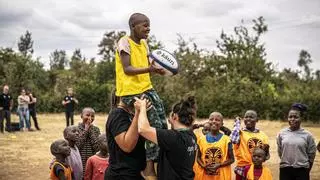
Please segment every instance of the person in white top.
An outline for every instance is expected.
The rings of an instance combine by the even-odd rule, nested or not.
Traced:
[[[32,131],[31,127],[30,126],[30,116],[28,106],[30,102],[30,99],[28,95],[26,95],[26,93],[25,89],[21,89],[21,93],[18,97],[18,107],[17,111],[19,116],[19,127],[21,131],[23,131],[25,130],[24,123],[25,121],[26,127],[29,130],[27,131]]]

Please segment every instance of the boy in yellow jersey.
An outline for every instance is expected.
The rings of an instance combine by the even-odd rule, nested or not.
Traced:
[[[150,73],[164,74],[164,70],[149,64],[148,57],[149,49],[146,40],[150,30],[150,20],[146,15],[139,13],[133,13],[129,20],[130,32],[130,36],[124,36],[118,41],[116,53],[116,96],[120,96],[122,100],[128,107],[133,107],[134,97],[139,97],[143,94],[152,103],[152,107],[148,112],[148,117],[151,126],[156,128],[167,129],[167,125],[164,107],[160,98],[153,88],[150,78]],[[147,166],[144,171],[144,175],[150,177],[154,177],[156,176],[153,162],[157,159],[159,152],[159,147],[150,141],[146,141],[146,150]]]
[[[235,168],[236,180],[241,180],[245,178],[244,173],[244,167],[252,164],[252,153],[254,148],[263,146],[261,145],[264,144],[268,144],[268,136],[264,133],[255,127],[258,120],[256,111],[251,110],[247,110],[244,116],[244,121],[245,127],[241,129],[241,125],[240,118],[236,118],[234,128],[230,136],[230,138],[233,144],[234,153],[236,158],[237,164]],[[269,153],[266,158],[269,159]]]
[[[72,168],[67,164],[67,160],[66,159],[70,154],[71,151],[68,142],[65,140],[61,139],[53,142],[50,147],[51,153],[55,156],[55,160],[53,163],[51,167],[50,174],[50,179],[53,180],[70,180],[74,179]]]
[[[211,113],[209,118],[210,128],[210,132],[204,136],[200,137],[198,141],[198,146],[199,146],[197,155],[196,159],[201,168],[195,169],[195,180],[231,180],[231,165],[234,161],[232,146],[230,139],[227,135],[222,134],[219,130],[223,124],[223,117],[221,113],[217,112]]]
[[[245,167],[244,174],[246,180],[272,180],[272,174],[269,168],[263,165],[263,164],[266,160],[267,157],[269,153],[269,145],[265,144],[260,147],[256,147],[253,151],[252,158],[253,164]]]

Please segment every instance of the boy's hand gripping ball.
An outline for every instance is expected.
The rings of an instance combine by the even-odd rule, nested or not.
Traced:
[[[164,69],[165,73],[163,74],[166,76],[172,76],[178,73],[179,65],[176,59],[172,54],[165,50],[159,49],[153,51],[149,54],[149,58],[150,64],[153,64],[156,68],[160,68]]]

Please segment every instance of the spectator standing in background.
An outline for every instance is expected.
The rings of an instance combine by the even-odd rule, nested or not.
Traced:
[[[72,88],[68,88],[67,90],[67,94],[64,98],[62,102],[62,103],[65,108],[66,122],[66,126],[73,125],[74,123],[74,110],[75,104],[78,104],[78,100],[73,96],[73,90]],[[71,123],[70,121],[71,119]]]
[[[30,99],[28,95],[26,95],[26,93],[25,89],[21,89],[21,95],[18,96],[18,111],[19,117],[20,127],[19,127],[21,131],[24,131],[24,123],[26,124],[26,128],[30,131],[32,131],[31,127],[30,126],[30,118],[28,106],[30,101]]]
[[[28,106],[29,110],[30,118],[30,128],[31,126],[31,116],[33,120],[34,121],[34,125],[37,130],[40,130],[37,119],[36,110],[36,105],[37,99],[35,95],[33,94],[31,90],[27,90],[27,94],[29,97],[30,101]]]
[[[10,97],[9,91],[9,87],[8,85],[4,85],[3,89],[3,93],[1,94],[0,95],[0,130],[2,134],[4,132],[4,128],[3,123],[4,119],[6,119],[6,127],[5,129],[9,132],[11,132],[11,112],[13,105],[13,100],[11,95]]]

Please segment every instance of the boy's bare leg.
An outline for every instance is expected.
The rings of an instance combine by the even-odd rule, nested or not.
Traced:
[[[152,160],[148,160],[146,163],[146,167],[144,171],[143,172],[144,176],[156,176],[154,165],[154,162]]]

